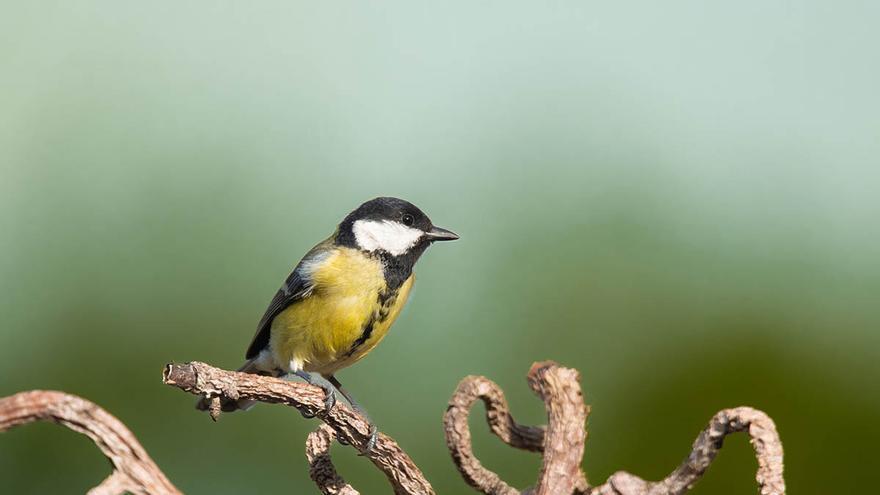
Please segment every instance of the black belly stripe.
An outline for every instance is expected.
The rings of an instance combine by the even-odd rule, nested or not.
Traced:
[[[352,356],[356,350],[368,341],[371,336],[375,323],[382,322],[387,318],[391,308],[397,300],[398,291],[385,289],[380,292],[377,299],[380,305],[378,311],[374,312],[365,326],[361,334],[353,343],[344,356],[348,357]]]
[[[345,355],[347,357],[352,356],[355,351],[367,341],[370,337],[373,330],[375,320],[372,316],[367,324],[366,324],[362,333],[353,343],[352,345]]]

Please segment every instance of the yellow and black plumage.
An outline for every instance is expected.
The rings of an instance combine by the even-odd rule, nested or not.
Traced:
[[[383,262],[379,256],[366,256],[358,249],[339,247],[330,249],[317,267],[311,270],[310,279],[312,287],[307,297],[287,306],[274,317],[269,327],[269,348],[275,363],[288,363],[291,372],[300,369],[328,376],[362,358],[382,339],[406,302],[415,277],[411,274],[398,286],[389,284],[385,276]],[[259,352],[254,345],[249,352],[252,358]]]
[[[413,267],[428,246],[436,241],[458,239],[456,234],[435,226],[423,212],[409,202],[396,198],[382,197],[366,202],[345,217],[331,237],[320,243],[305,255],[275,295],[258,325],[256,333],[246,353],[246,362],[240,371],[277,376],[294,373],[313,382],[313,373],[318,373],[352,402],[351,397],[340,385],[333,374],[365,357],[384,337],[406,303],[414,281]],[[246,408],[251,404],[226,400],[222,406],[227,411]],[[332,407],[333,393],[327,392]],[[203,400],[198,407],[207,408]]]

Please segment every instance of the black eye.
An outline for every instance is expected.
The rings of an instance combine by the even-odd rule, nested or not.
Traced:
[[[407,226],[412,226],[414,223],[414,218],[412,215],[408,214],[404,214],[402,217],[402,223]]]

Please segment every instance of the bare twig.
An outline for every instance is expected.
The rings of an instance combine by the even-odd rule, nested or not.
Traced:
[[[97,486],[88,491],[86,495],[113,495],[129,493],[128,485],[129,485],[127,476],[122,474],[118,471],[114,471]]]
[[[530,451],[539,451],[543,448],[544,428],[519,425],[513,418],[503,392],[498,385],[482,376],[467,376],[461,381],[450,399],[444,418],[444,426],[447,446],[452,456],[453,461],[467,483],[482,493],[489,495],[517,495],[521,492],[506,483],[495,473],[483,466],[473,453],[468,417],[473,404],[478,400],[482,400],[486,408],[486,418],[491,431],[508,445]]]
[[[330,448],[335,437],[335,432],[327,424],[321,424],[316,431],[309,434],[306,441],[306,454],[310,467],[309,475],[324,495],[359,495],[359,492],[346,482],[336,471],[330,457]]]
[[[756,476],[761,495],[785,495],[782,445],[773,422],[765,413],[745,406],[718,412],[696,439],[689,457],[665,479],[654,483],[625,472],[617,472],[601,485],[590,488],[580,467],[586,435],[585,422],[590,409],[584,405],[577,371],[549,362],[534,363],[527,376],[530,387],[544,401],[549,426],[523,426],[514,421],[501,388],[484,377],[470,376],[463,379],[450,400],[444,419],[447,444],[458,469],[469,484],[486,495],[683,495],[701,478],[718,453],[727,434],[748,431],[759,465]],[[163,375],[165,383],[211,399],[210,403],[219,404],[219,398],[251,400],[289,405],[309,415],[319,415],[325,423],[309,435],[305,446],[312,478],[326,495],[359,495],[335,470],[328,452],[333,441],[337,438],[361,451],[386,475],[397,495],[434,494],[433,489],[409,457],[387,435],[380,435],[374,449],[365,453],[370,427],[365,418],[343,405],[324,410],[324,391],[319,387],[262,376],[221,370],[202,363],[168,364]],[[129,430],[113,416],[89,401],[62,392],[30,391],[0,399],[0,432],[38,420],[54,421],[90,437],[114,465],[114,472],[90,491],[89,495],[115,495],[128,492],[137,495],[180,495],[143,449]],[[468,422],[469,411],[478,399],[484,402],[490,430],[509,446],[544,454],[542,468],[535,487],[522,492],[508,485],[496,474],[482,466],[473,453]],[[216,406],[211,415],[220,413]]]
[[[785,495],[782,446],[772,420],[763,412],[746,407],[724,410],[716,414],[694,443],[691,455],[663,481],[649,482],[626,472],[615,473],[605,484],[590,488],[580,467],[586,433],[584,424],[590,408],[583,406],[578,374],[575,370],[560,367],[551,361],[533,364],[528,376],[529,385],[544,400],[549,422],[547,428],[522,426],[513,420],[502,391],[497,385],[484,377],[470,376],[463,379],[452,396],[444,420],[447,443],[455,463],[466,482],[484,494],[498,495],[535,494],[622,495],[680,495],[688,491],[704,474],[722,446],[723,437],[731,433],[748,430],[759,464],[756,476],[762,495]],[[506,483],[495,473],[485,468],[473,454],[467,415],[477,399],[483,400],[490,429],[506,443],[514,447],[544,452],[544,461],[536,488],[520,492]]]
[[[588,410],[584,405],[579,384],[579,376],[576,370],[564,368],[550,361],[533,364],[527,379],[532,390],[544,400],[549,420],[549,427],[535,427],[520,425],[513,419],[503,393],[495,383],[481,376],[468,376],[462,380],[451,398],[444,419],[446,438],[453,460],[467,483],[486,495],[517,495],[521,492],[507,484],[495,473],[483,466],[473,454],[468,419],[471,408],[478,398],[485,403],[487,421],[492,432],[508,445],[529,451],[546,452],[537,486],[524,492],[539,494],[571,494],[575,488],[586,489],[586,481],[579,467],[585,440],[585,423]],[[550,451],[545,451],[545,445],[551,445]]]
[[[174,487],[152,460],[131,432],[116,418],[100,407],[82,398],[61,392],[36,390],[17,394],[0,399],[0,432],[36,421],[53,421],[90,437],[114,466],[114,472],[100,484],[87,493],[91,495],[114,495],[123,493],[159,495],[180,495],[179,491]]]
[[[184,364],[170,364],[166,366],[163,377],[165,383],[194,394],[210,397],[223,397],[234,400],[243,399],[287,405],[307,414],[319,416],[344,443],[351,445],[363,454],[386,475],[397,495],[434,494],[433,488],[412,460],[392,438],[380,433],[373,450],[366,452],[370,426],[366,419],[345,405],[338,404],[327,412],[324,407],[325,392],[319,387],[275,378],[222,370],[200,362],[192,362]]]
[[[548,425],[544,439],[543,462],[538,481],[534,491],[535,495],[570,494],[578,487],[586,487],[586,480],[580,468],[586,437],[585,425],[589,409],[585,405],[580,386],[580,375],[576,370],[562,367],[551,361],[534,363],[528,374],[528,382],[533,391],[544,400],[548,418]]]
[[[739,407],[720,411],[715,415],[694,442],[691,454],[679,467],[663,480],[656,482],[648,482],[627,472],[618,472],[612,475],[605,484],[589,489],[589,495],[679,495],[687,492],[704,474],[722,446],[724,437],[732,433],[748,431],[759,465],[756,476],[761,495],[782,495],[786,492],[783,474],[783,450],[774,422],[764,412],[747,407]]]

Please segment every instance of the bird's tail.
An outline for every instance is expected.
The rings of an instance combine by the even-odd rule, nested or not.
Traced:
[[[234,400],[223,397],[220,398],[221,411],[226,412],[233,412],[239,410],[248,410],[258,401],[242,399]],[[255,359],[250,359],[246,363],[236,371],[247,373],[262,375],[271,375],[268,372],[258,369],[255,363]],[[210,408],[210,399],[203,397],[196,403],[196,409],[207,412]]]

